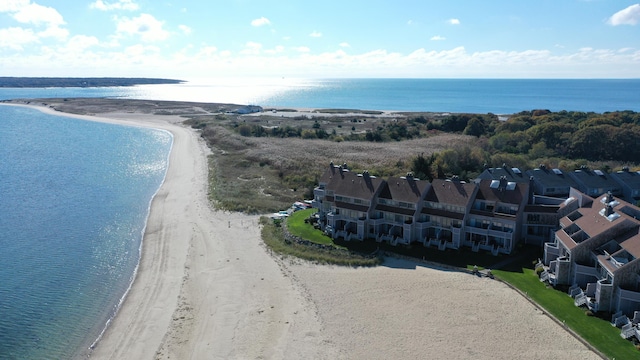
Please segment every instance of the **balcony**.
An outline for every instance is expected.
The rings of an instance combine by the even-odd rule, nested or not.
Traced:
[[[544,246],[544,263],[549,265],[551,261],[554,260],[560,256],[560,251],[559,247],[557,243],[545,243]]]

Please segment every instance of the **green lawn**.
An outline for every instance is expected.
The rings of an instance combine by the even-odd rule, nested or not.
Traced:
[[[316,229],[310,224],[304,222],[305,219],[317,212],[317,209],[307,209],[294,212],[287,218],[286,223],[287,228],[291,234],[312,242],[325,245],[334,245],[334,244],[330,236],[325,235],[323,231]]]
[[[260,219],[263,224],[262,233],[262,238],[265,243],[271,250],[284,255],[288,255],[323,264],[332,264],[346,266],[374,266],[380,264],[382,258],[361,255],[357,253],[350,251],[344,247],[335,245],[330,237],[326,236],[322,231],[316,229],[310,224],[303,222],[316,210],[310,209],[295,212],[290,215],[284,222],[274,221],[265,217]],[[301,244],[294,241],[285,241],[282,226],[287,226],[288,231],[293,235],[311,242],[323,245],[331,245],[329,246],[311,246],[307,244]]]
[[[620,329],[610,325],[609,321],[593,316],[587,316],[584,309],[575,306],[571,297],[565,293],[547,286],[540,281],[532,269],[522,269],[522,272],[493,270],[494,276],[514,286],[524,293],[536,303],[562,322],[589,343],[611,359],[625,359],[640,358],[640,353],[631,342],[620,338]]]

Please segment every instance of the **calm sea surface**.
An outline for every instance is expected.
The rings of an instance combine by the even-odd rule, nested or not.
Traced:
[[[125,88],[104,88],[84,89],[80,88],[20,89],[0,89],[0,99],[23,97],[111,97],[248,104],[267,106],[308,108],[339,108],[375,110],[459,112],[508,114],[535,109],[602,112],[621,110],[640,111],[640,79],[601,79],[575,80],[529,79],[524,80],[504,79],[335,79],[313,80],[291,79],[207,79],[176,85],[149,85]]]
[[[46,114],[30,109],[0,105],[0,359],[61,359],[81,355],[100,335],[129,287],[139,260],[139,250],[151,199],[164,179],[172,137],[166,132],[90,122]],[[196,81],[179,85],[156,85],[125,88],[94,88],[0,89],[0,99],[48,97],[103,97],[255,104],[267,107],[334,108],[510,114],[524,110],[536,109],[590,111],[640,110],[640,80],[501,80],[379,79],[301,80],[295,79],[226,79]]]
[[[169,132],[97,123],[44,114],[37,110],[0,105],[0,359],[69,359],[87,349],[98,337],[113,314],[130,284],[139,260],[139,250],[151,199],[163,181],[172,140]]]

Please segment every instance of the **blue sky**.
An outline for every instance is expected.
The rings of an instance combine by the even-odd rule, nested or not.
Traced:
[[[291,77],[314,78],[353,77],[471,78],[640,78],[640,4],[634,1],[616,0],[493,0],[489,1],[373,0],[274,1],[258,0],[0,0],[0,76],[132,76],[189,79],[223,77]]]

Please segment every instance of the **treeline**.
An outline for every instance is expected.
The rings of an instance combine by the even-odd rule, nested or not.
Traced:
[[[578,158],[595,161],[615,160],[625,162],[637,162],[640,158],[640,114],[632,111],[623,111],[602,113],[533,111],[517,113],[508,120],[497,125],[492,132],[486,132],[480,136],[489,137],[489,143],[495,152],[503,152],[513,154],[527,154],[531,157],[553,156],[567,158]]]
[[[175,84],[182,83],[182,80],[150,78],[114,78],[110,77],[102,78],[83,78],[51,77],[0,77],[0,87],[13,88],[30,88],[53,87],[103,87],[126,86],[153,84]]]
[[[457,174],[464,179],[471,179],[478,175],[487,166],[495,167],[505,163],[511,166],[526,169],[542,164],[570,171],[588,163],[606,171],[612,170],[612,164],[638,164],[640,158],[640,113],[629,111],[599,113],[571,112],[564,111],[552,113],[546,110],[525,111],[514,115],[505,121],[499,121],[485,117],[462,115],[452,115],[433,127],[438,129],[465,133],[476,136],[479,140],[466,146],[447,150],[427,156],[421,154],[412,160],[411,169],[417,177],[426,179],[441,178]]]
[[[522,111],[511,116],[504,122],[494,115],[460,114],[452,115],[439,119],[430,119],[426,124],[427,129],[468,134],[487,141],[483,148],[492,155],[499,154],[521,155],[530,159],[555,157],[577,159],[585,159],[591,161],[606,161],[639,162],[640,155],[640,114],[632,111],[621,111],[601,113],[568,111],[552,112],[546,110]],[[412,124],[411,119],[407,124]]]

